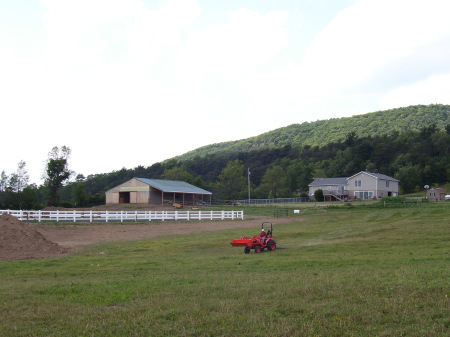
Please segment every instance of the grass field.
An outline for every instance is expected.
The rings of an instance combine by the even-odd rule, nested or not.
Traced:
[[[63,258],[20,261],[0,261],[0,336],[448,336],[450,332],[449,302],[450,292],[450,203],[430,203],[417,206],[383,208],[360,206],[312,209],[297,217],[293,223],[278,226],[275,222],[274,235],[280,250],[245,255],[240,247],[231,247],[228,242],[243,235],[253,235],[258,231],[239,230],[212,232],[193,236],[175,236],[124,243],[113,243],[88,247],[82,252]],[[257,208],[248,211],[257,214]]]

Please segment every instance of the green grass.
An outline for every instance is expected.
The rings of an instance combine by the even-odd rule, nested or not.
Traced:
[[[280,250],[245,255],[240,247],[231,247],[228,242],[243,235],[251,235],[258,230],[232,230],[185,236],[179,235],[135,242],[106,244],[87,247],[85,251],[64,258],[0,262],[0,336],[400,336],[446,336],[450,333],[449,296],[450,203],[428,203],[417,207],[375,208],[361,206],[328,208],[324,211],[307,212],[294,223],[275,226],[274,234]]]

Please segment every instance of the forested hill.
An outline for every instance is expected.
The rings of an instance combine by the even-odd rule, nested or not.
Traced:
[[[450,124],[450,105],[434,104],[436,105],[418,105],[374,112],[356,116],[295,124],[268,132],[251,138],[208,145],[199,148],[172,159],[182,161],[214,154],[219,154],[223,155],[235,153],[259,150],[281,148],[287,145],[294,147],[307,145],[316,146],[321,146],[343,140],[350,133],[354,132],[357,137],[377,136],[391,134],[396,131],[418,131],[424,127],[435,123],[439,130]]]

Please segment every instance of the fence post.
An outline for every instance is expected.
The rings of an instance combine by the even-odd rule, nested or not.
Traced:
[[[76,210],[73,210],[73,221],[76,222]]]
[[[56,221],[59,222],[59,210],[56,210]]]
[[[105,214],[105,222],[108,222],[108,212],[106,209]]]

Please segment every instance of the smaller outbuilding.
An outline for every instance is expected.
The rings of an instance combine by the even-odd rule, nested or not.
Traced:
[[[161,179],[134,178],[105,192],[106,196],[106,204],[143,204],[162,205],[169,204],[190,205],[211,204],[212,193],[183,181],[167,180]]]
[[[445,191],[441,188],[431,188],[426,191],[426,198],[430,201],[441,201],[446,200],[446,195]]]

